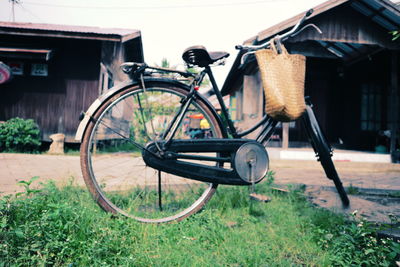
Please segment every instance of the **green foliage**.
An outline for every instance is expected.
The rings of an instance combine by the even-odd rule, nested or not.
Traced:
[[[350,185],[347,189],[347,193],[350,195],[356,195],[360,194],[360,192],[358,188],[353,186],[351,183]]]
[[[37,152],[41,144],[40,139],[40,131],[38,125],[31,119],[22,119],[17,117],[9,120],[4,123],[0,124],[0,151],[7,152]]]
[[[337,228],[331,229],[325,229],[315,228],[318,230],[320,235],[319,244],[323,247],[334,252],[331,256],[331,260],[337,266],[394,266],[396,259],[398,260],[400,253],[400,243],[388,238],[378,239],[377,232],[377,227],[373,224],[362,219],[363,220],[356,220],[342,224],[339,224]]]
[[[169,68],[170,66],[170,64],[168,60],[169,59],[163,58],[161,62],[161,67],[165,68]]]
[[[392,240],[377,240],[374,228],[364,222],[350,221],[326,211],[316,209],[310,206],[298,191],[287,194],[274,194],[269,188],[267,182],[257,185],[259,190],[271,195],[273,199],[270,203],[251,202],[248,197],[248,187],[221,186],[205,210],[179,223],[157,225],[141,224],[129,219],[114,217],[100,210],[85,190],[70,184],[60,189],[52,183],[47,183],[41,191],[29,191],[32,180],[25,182],[27,193],[16,196],[7,196],[0,199],[0,266],[176,266],[389,266],[395,264],[395,257],[399,253],[400,245]]]
[[[400,39],[400,30],[395,30],[397,31],[392,31],[391,33],[393,36],[392,41],[393,39],[393,41],[398,39],[399,37]]]
[[[39,189],[33,189],[31,188],[31,184],[35,181],[39,179],[39,176],[35,176],[30,179],[31,180],[25,181],[19,181],[18,184],[19,185],[24,187],[25,191],[23,192],[17,193],[16,196],[25,195],[29,196],[34,193],[38,193],[42,191]]]

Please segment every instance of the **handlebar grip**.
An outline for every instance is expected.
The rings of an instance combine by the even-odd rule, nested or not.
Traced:
[[[307,17],[309,17],[314,11],[315,10],[311,9],[307,11],[306,16]]]
[[[241,45],[236,45],[235,48],[237,50],[242,50],[243,48],[243,46]]]

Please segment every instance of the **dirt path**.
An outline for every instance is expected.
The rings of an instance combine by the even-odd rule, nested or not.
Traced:
[[[353,194],[349,196],[351,204],[347,209],[343,208],[339,197],[336,192],[332,181],[326,178],[325,174],[319,162],[310,161],[276,160],[272,160],[270,166],[271,170],[275,171],[275,182],[280,185],[295,184],[306,184],[306,193],[314,204],[324,208],[328,208],[334,211],[349,214],[357,210],[357,214],[371,221],[392,223],[392,215],[400,218],[400,164],[378,163],[336,162],[334,163],[345,187],[350,188]]]

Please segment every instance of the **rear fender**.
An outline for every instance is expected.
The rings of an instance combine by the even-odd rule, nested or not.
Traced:
[[[96,112],[104,102],[105,102],[121,91],[127,88],[138,85],[140,83],[137,81],[130,80],[125,82],[124,82],[117,85],[112,88],[106,93],[102,95],[94,101],[85,113],[79,125],[75,136],[75,140],[81,142],[86,129],[87,128],[91,118]],[[189,91],[190,87],[178,81],[171,80],[159,78],[145,77],[145,83],[151,82],[153,85],[158,83],[161,87],[162,85],[166,86],[169,84],[183,89]],[[208,100],[201,95],[197,95],[210,109],[218,120],[218,123],[222,131],[223,136],[226,138],[227,136],[226,130],[223,125],[219,116],[213,107]]]

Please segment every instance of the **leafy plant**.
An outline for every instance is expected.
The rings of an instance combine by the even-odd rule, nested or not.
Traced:
[[[39,179],[39,176],[35,176],[30,179],[31,180],[25,181],[23,180],[18,182],[18,185],[23,186],[25,188],[25,192],[21,192],[16,194],[16,196],[19,196],[25,194],[28,196],[29,196],[34,193],[38,193],[42,191],[39,189],[33,189],[31,188],[31,184],[35,181]]]
[[[356,187],[354,187],[351,183],[350,185],[347,189],[347,193],[351,195],[356,195],[360,194],[360,190]]]
[[[393,41],[398,39],[399,37],[400,39],[400,30],[395,30],[397,31],[392,31],[391,33],[393,36],[392,41],[393,39]]]
[[[4,123],[0,124],[0,151],[9,152],[37,152],[41,144],[40,139],[40,131],[38,125],[31,119],[23,119],[17,117],[9,120]]]
[[[396,242],[389,238],[385,238],[379,239],[377,233],[377,226],[363,219],[356,219],[355,215],[357,211],[353,212],[353,220],[340,225],[336,228],[330,229],[317,229],[321,235],[319,243],[322,247],[335,252],[331,257],[332,262],[335,262],[337,266],[392,266],[400,254],[400,243]]]

